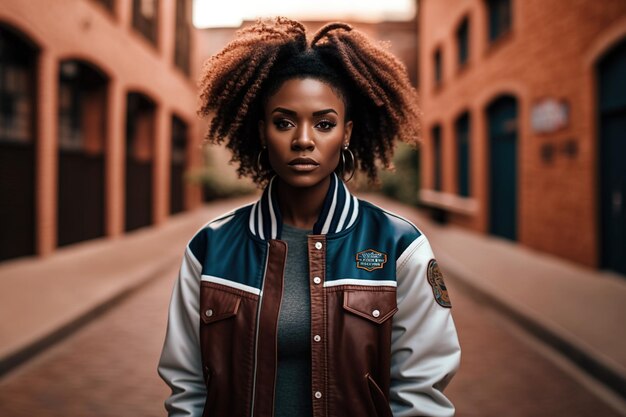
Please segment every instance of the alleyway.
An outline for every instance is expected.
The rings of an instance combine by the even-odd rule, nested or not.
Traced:
[[[72,336],[15,371],[0,381],[0,402],[3,416],[11,417],[32,416],[96,417],[113,416],[165,416],[162,402],[169,391],[156,374],[156,365],[164,333],[168,298],[178,267],[173,266],[154,281]],[[460,372],[446,391],[456,405],[458,417],[518,417],[525,416],[612,417],[618,415],[582,385],[550,361],[535,348],[528,337],[515,330],[513,325],[449,283],[455,318],[463,347],[463,358]]]
[[[218,3],[207,0],[0,0],[0,417],[166,416],[163,404],[170,390],[157,374],[171,291],[192,232],[220,214],[256,200],[262,191],[239,179],[236,168],[263,177],[275,163],[273,145],[252,157],[236,150],[245,134],[248,145],[260,144],[263,135],[297,142],[306,137],[326,155],[324,142],[333,129],[350,139],[351,146],[341,151],[341,170],[378,168],[387,194],[419,199],[419,209],[373,193],[358,192],[367,177],[362,170],[349,185],[356,196],[409,219],[427,236],[445,278],[462,347],[461,369],[446,390],[461,417],[626,417],[626,163],[626,1],[411,0],[365,1],[292,2],[239,0]],[[258,129],[249,121],[268,114],[265,108],[280,90],[290,97],[279,105],[297,116],[292,129]],[[283,91],[282,83],[293,76],[325,82],[323,88]],[[355,205],[346,205],[340,219],[323,222],[325,231],[357,220]],[[330,111],[347,116],[323,129],[308,117]],[[395,174],[385,178],[383,166],[393,138]],[[267,207],[260,205],[249,225],[261,233]],[[332,203],[324,202],[324,211],[338,210],[345,200],[336,189]],[[239,196],[206,204],[207,200],[226,195]],[[358,234],[377,233],[368,223]],[[420,140],[419,153],[406,143]],[[242,121],[239,131],[227,116]],[[243,92],[245,100],[231,112]],[[385,270],[373,273],[386,281]]]

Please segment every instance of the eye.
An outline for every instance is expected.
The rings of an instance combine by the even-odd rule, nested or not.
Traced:
[[[276,128],[280,130],[285,130],[294,125],[287,119],[276,119],[278,120],[274,120],[273,122]]]
[[[330,130],[336,126],[336,123],[333,122],[329,120],[322,120],[316,125],[319,126],[322,130],[327,131],[329,131]]]

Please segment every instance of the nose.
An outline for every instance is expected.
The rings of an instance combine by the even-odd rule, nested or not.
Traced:
[[[313,150],[315,147],[315,143],[311,134],[309,130],[306,125],[302,125],[299,129],[296,129],[294,138],[292,142],[292,149],[297,150]]]

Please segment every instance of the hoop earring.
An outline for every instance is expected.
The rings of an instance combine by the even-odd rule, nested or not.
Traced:
[[[347,147],[344,147],[341,153],[342,159],[342,168],[341,175],[343,179],[343,176],[345,171],[346,165],[344,153],[343,151],[347,151],[350,155],[352,160],[351,163],[353,168],[350,176],[347,180],[343,180],[348,183],[353,177],[356,170],[356,163],[354,155],[351,150]]]
[[[261,164],[261,160],[262,152],[268,148],[265,146],[263,146],[261,150],[258,154],[256,162],[257,173],[264,173],[263,168]]]

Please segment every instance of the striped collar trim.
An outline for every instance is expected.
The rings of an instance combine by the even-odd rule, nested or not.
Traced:
[[[328,234],[337,233],[350,227],[357,219],[359,208],[358,199],[350,193],[344,182],[333,172],[330,185],[319,217],[313,228],[313,234]],[[249,218],[249,227],[252,234],[263,240],[280,239],[282,232],[282,217],[279,209],[276,186],[276,176],[274,176],[264,190],[259,200],[251,208]]]

